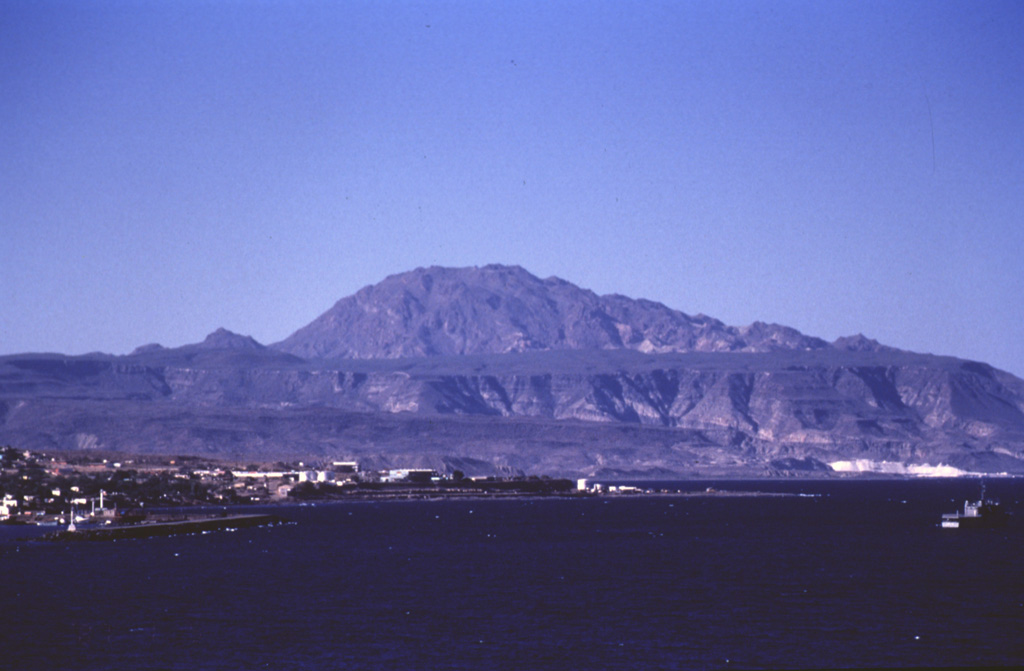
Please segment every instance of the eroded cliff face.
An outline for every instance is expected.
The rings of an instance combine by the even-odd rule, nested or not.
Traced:
[[[725,426],[763,434],[766,439],[834,431],[848,418],[855,417],[867,431],[867,422],[882,420],[910,421],[931,428],[962,428],[970,424],[1009,428],[1019,426],[1023,419],[1019,379],[998,380],[992,373],[965,363],[959,370],[947,365],[914,364],[802,366],[759,368],[754,360],[742,370],[670,367],[640,371],[544,372],[465,374],[431,370],[410,366],[409,370],[360,371],[328,367],[283,369],[166,368],[152,373],[161,394],[183,402],[247,406],[316,405],[346,409],[395,412],[412,403],[422,412],[518,416],[625,422],[666,426],[708,425]]]
[[[675,445],[668,453],[653,451],[638,459],[650,469],[692,472],[700,463],[765,469],[782,458],[808,467],[845,459],[977,465],[968,455],[979,451],[1002,470],[1018,470],[1024,428],[1024,384],[1012,376],[969,362],[913,355],[846,352],[840,355],[793,355],[781,362],[771,355],[734,355],[727,360],[681,356],[640,356],[610,367],[599,353],[564,362],[555,357],[490,357],[471,364],[422,360],[398,361],[386,366],[335,365],[239,368],[229,366],[144,368],[120,366],[126,388],[138,390],[137,374],[154,381],[150,398],[184,408],[220,409],[240,421],[250,412],[265,426],[260,449],[287,452],[296,448],[285,435],[275,438],[274,423],[299,410],[392,415],[399,424],[412,415],[428,419],[434,428],[461,418],[490,424],[495,441],[507,432],[526,436],[515,447],[525,462],[537,461],[547,442],[508,420],[524,420],[550,426],[560,423],[562,437],[632,426],[636,456],[644,452],[644,441],[655,435]],[[601,441],[584,453],[558,461],[582,473],[610,463]],[[481,458],[479,445],[473,452],[454,437],[448,453],[467,458]],[[408,436],[391,437],[390,446],[399,449]],[[337,430],[335,446],[343,445],[343,429]]]
[[[732,355],[731,359],[642,355],[610,365],[600,353],[563,361],[556,358],[493,357],[476,361],[403,360],[387,365],[313,365],[239,367],[224,365],[147,365],[110,361],[68,367],[52,363],[20,365],[21,381],[7,375],[0,441],[47,447],[277,456],[328,453],[337,456],[432,458],[474,459],[506,468],[556,467],[559,473],[635,472],[670,474],[766,473],[777,469],[821,468],[824,463],[859,459],[957,465],[969,469],[1024,472],[1024,383],[1012,376],[975,364],[934,357],[849,353],[838,355],[792,355],[784,362],[771,355]]]

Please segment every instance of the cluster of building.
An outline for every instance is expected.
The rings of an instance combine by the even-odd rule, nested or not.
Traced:
[[[126,517],[145,509],[203,505],[265,504],[286,500],[346,497],[353,495],[367,497],[486,494],[501,495],[560,495],[640,492],[637,488],[596,484],[534,476],[512,478],[468,477],[458,471],[443,474],[429,469],[406,467],[364,471],[356,461],[334,461],[316,464],[294,463],[252,464],[244,468],[192,457],[163,458],[143,456],[103,459],[84,452],[58,456],[0,446],[0,522],[29,523],[64,519],[81,520]]]
[[[35,521],[43,517],[72,515],[94,517],[145,507],[214,504],[268,503],[287,499],[298,487],[301,492],[339,492],[371,483],[421,485],[449,481],[453,478],[428,469],[400,468],[381,471],[362,471],[357,461],[337,461],[309,466],[301,462],[290,464],[278,463],[271,466],[252,465],[242,468],[196,459],[125,458],[120,461],[101,459],[90,461],[77,453],[70,459],[0,446],[0,522]]]
[[[636,486],[620,485],[607,485],[599,483],[590,483],[588,479],[581,478],[577,480],[576,487],[578,492],[594,494],[610,493],[613,494],[637,494],[649,492]]]

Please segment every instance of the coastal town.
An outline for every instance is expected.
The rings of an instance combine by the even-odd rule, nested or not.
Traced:
[[[0,525],[58,526],[62,531],[51,534],[55,540],[105,539],[204,529],[206,524],[217,526],[273,523],[281,519],[266,512],[266,506],[333,501],[376,500],[419,500],[485,497],[559,496],[568,497],[655,495],[678,497],[739,497],[788,496],[793,494],[698,486],[681,489],[662,489],[542,476],[467,476],[458,470],[443,473],[430,469],[405,467],[377,470],[361,468],[358,461],[286,462],[237,464],[191,456],[166,457],[147,455],[36,452],[0,446]]]
[[[125,522],[146,517],[149,509],[201,506],[240,506],[323,500],[367,498],[418,498],[449,496],[579,493],[578,482],[541,476],[500,478],[494,477],[468,477],[459,471],[440,473],[432,470],[406,467],[376,471],[362,470],[356,461],[301,462],[239,465],[192,457],[113,456],[101,457],[88,454],[47,454],[0,446],[0,523],[25,524],[99,520]]]

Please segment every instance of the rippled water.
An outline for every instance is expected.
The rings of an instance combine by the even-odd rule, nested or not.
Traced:
[[[5,612],[0,632],[0,668],[125,669],[350,669],[639,668],[664,669],[1010,665],[1024,663],[1024,576],[1021,571],[1024,482],[998,479],[987,485],[1017,516],[1005,530],[942,530],[937,520],[979,494],[977,481],[734,483],[718,487],[799,492],[815,496],[776,498],[690,498],[670,497],[341,503],[276,509],[296,523],[288,526],[108,543],[57,544],[13,541],[10,527],[0,534],[0,600]]]

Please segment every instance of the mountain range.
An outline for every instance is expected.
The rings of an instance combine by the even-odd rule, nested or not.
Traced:
[[[832,474],[835,468],[857,470],[1024,473],[1024,381],[983,363],[897,350],[860,335],[827,342],[781,325],[759,323],[737,328],[703,315],[691,316],[658,303],[616,295],[600,296],[558,278],[541,279],[518,267],[492,265],[479,268],[423,268],[390,277],[347,297],[281,342],[267,345],[220,328],[198,344],[174,348],[146,344],[126,356],[29,354],[0,357],[0,443],[31,449],[203,455],[243,461],[298,458],[359,460],[365,467],[410,466],[475,474],[520,473],[606,477],[701,477]]]

